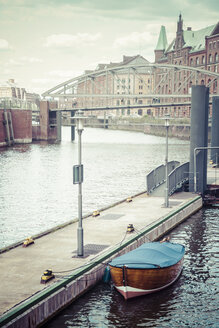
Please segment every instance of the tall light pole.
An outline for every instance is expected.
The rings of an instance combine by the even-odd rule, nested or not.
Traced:
[[[171,116],[167,115],[163,118],[165,119],[166,135],[166,148],[165,165],[165,175],[166,179],[165,194],[165,207],[169,207],[169,188],[168,171],[168,137],[169,123],[170,117]]]
[[[77,123],[78,141],[78,165],[73,166],[73,182],[74,184],[78,184],[78,219],[77,240],[78,245],[77,250],[77,256],[84,256],[83,237],[82,216],[82,191],[83,173],[83,169],[81,151],[81,137],[83,130],[83,121],[85,118],[82,111],[78,111],[77,115],[75,117]]]

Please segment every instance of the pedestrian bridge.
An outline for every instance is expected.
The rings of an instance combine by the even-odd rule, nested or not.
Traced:
[[[191,85],[202,84],[208,86],[213,94],[219,83],[219,73],[213,72],[206,70],[202,67],[194,67],[179,65],[143,63],[145,64],[139,64],[107,67],[103,69],[94,70],[64,82],[46,91],[41,95],[45,98],[54,99],[59,101],[59,110],[70,110],[74,109],[95,110],[102,110],[124,108],[132,108],[136,107],[140,108],[165,106],[188,105],[191,101]]]

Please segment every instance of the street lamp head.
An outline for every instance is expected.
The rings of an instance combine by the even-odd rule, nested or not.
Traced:
[[[80,110],[76,113],[75,117],[77,126],[77,130],[79,131],[83,131],[84,124],[83,124],[85,119],[87,118],[85,117],[83,112]]]
[[[170,115],[168,114],[167,113],[164,117],[165,122],[165,126],[168,127],[169,127]]]

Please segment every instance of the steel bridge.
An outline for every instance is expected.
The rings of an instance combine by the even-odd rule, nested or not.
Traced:
[[[210,96],[219,94],[219,73],[207,70],[202,67],[194,67],[178,65],[162,64],[144,64],[129,65],[106,67],[106,69],[90,71],[84,74],[66,81],[50,89],[42,94],[44,98],[48,97],[59,101],[59,109],[63,111],[75,109],[94,110],[105,110],[135,108],[167,107],[176,106],[189,106],[191,102],[191,85],[202,84],[208,86],[210,90]]]

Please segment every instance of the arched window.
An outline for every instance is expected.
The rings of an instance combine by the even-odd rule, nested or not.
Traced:
[[[204,80],[201,80],[201,85],[204,85]]]
[[[193,64],[193,59],[191,58],[190,63],[191,67]]]
[[[215,53],[215,62],[218,62],[218,55],[219,54]]]
[[[209,63],[212,63],[212,56],[213,55],[209,54]]]
[[[202,56],[202,64],[205,64],[205,56]]]
[[[196,57],[196,65],[199,65],[199,57]]]

